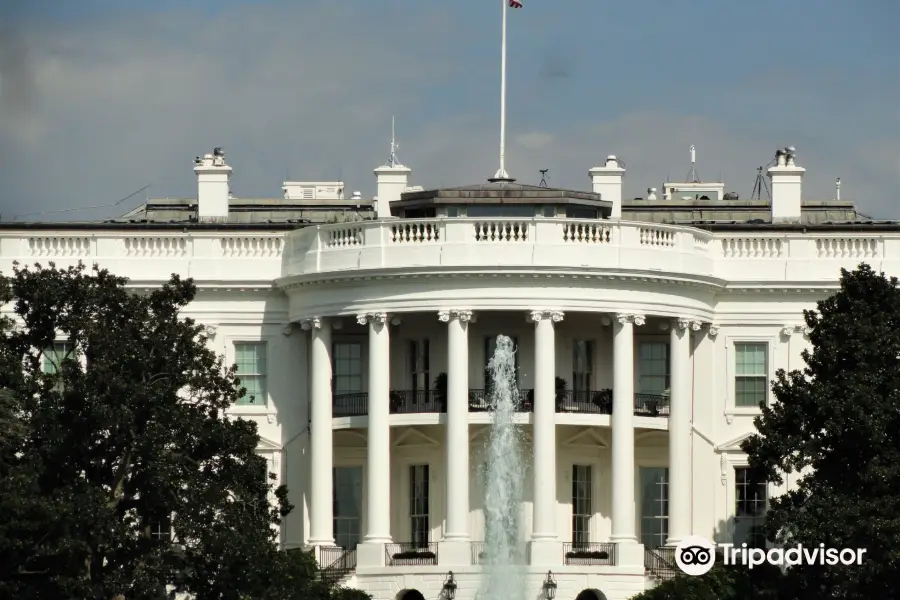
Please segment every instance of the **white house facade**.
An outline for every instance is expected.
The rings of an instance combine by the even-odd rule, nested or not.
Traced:
[[[756,529],[771,497],[786,490],[751,481],[739,443],[753,432],[759,403],[773,400],[769,384],[777,369],[803,368],[802,352],[810,347],[802,312],[837,289],[840,270],[866,262],[891,275],[900,275],[900,224],[863,218],[847,201],[809,202],[802,195],[803,172],[790,148],[779,152],[768,172],[772,199],[742,201],[724,194],[723,183],[667,184],[663,197],[623,200],[624,169],[614,156],[590,171],[590,193],[521,185],[505,180],[441,191],[409,187],[410,169],[393,163],[377,169],[378,198],[345,197],[341,182],[284,182],[284,199],[240,200],[229,195],[230,168],[220,150],[195,160],[199,197],[183,201],[151,201],[120,219],[99,223],[0,223],[0,271],[9,273],[13,262],[95,263],[127,278],[134,288],[159,286],[173,273],[193,278],[201,291],[184,313],[207,326],[212,347],[237,366],[249,395],[230,412],[257,421],[270,468],[289,489],[295,510],[282,525],[284,547],[313,547],[332,576],[381,600],[447,599],[451,578],[456,599],[474,600],[484,566],[483,455],[491,420],[486,364],[501,333],[516,344],[520,413],[529,459],[523,512],[528,576],[536,598],[551,579],[560,600],[624,600],[655,584],[671,567],[671,545],[692,534],[722,541],[760,543]]]

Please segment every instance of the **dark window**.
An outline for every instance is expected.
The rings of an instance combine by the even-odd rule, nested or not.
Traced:
[[[735,523],[734,544],[738,546],[746,542],[749,547],[760,548],[765,548],[765,535],[762,529],[767,501],[767,484],[753,479],[749,467],[735,467]]]
[[[592,468],[588,465],[573,465],[572,484],[572,544],[588,544],[590,540],[590,522],[593,515],[592,498]]]
[[[412,340],[409,345],[410,367],[412,382],[412,389],[415,396],[419,391],[426,392],[429,390],[430,378],[430,371],[429,340],[425,339],[423,340]]]
[[[336,545],[348,550],[354,549],[361,540],[362,490],[362,467],[354,466],[333,468],[333,533]]]
[[[566,217],[572,219],[598,219],[598,210],[594,208],[578,206],[566,206]]]
[[[448,206],[446,209],[446,213],[447,217],[458,217],[460,216],[460,212],[459,207],[455,206]]]
[[[535,217],[535,209],[534,205],[524,204],[511,204],[497,205],[477,204],[467,206],[467,216],[476,218],[491,217],[530,218]]]
[[[593,342],[589,340],[579,340],[573,340],[573,370],[572,387],[576,401],[581,402],[589,401],[589,397],[592,384],[593,349]]]
[[[556,206],[551,205],[542,207],[542,216],[544,217],[551,218],[556,217]]]
[[[429,465],[411,465],[410,470],[410,511],[412,542],[416,548],[427,547],[430,535],[429,512]]]
[[[422,208],[418,208],[408,209],[405,212],[405,218],[411,219],[432,218],[436,217],[436,211],[434,207],[426,207]]]

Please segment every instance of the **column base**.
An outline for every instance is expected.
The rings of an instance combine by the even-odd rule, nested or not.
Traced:
[[[616,566],[644,568],[644,545],[635,541],[630,540],[624,541],[620,541],[610,540],[616,544]]]
[[[472,543],[468,540],[449,540],[439,542],[438,547],[438,566],[459,567],[466,567],[472,565]]]
[[[557,567],[563,565],[563,543],[555,539],[543,539],[541,540],[534,540],[528,543],[528,550],[529,564],[532,566],[547,567]]]
[[[357,544],[357,568],[377,568],[385,566],[385,544],[390,543],[390,539],[383,541],[368,541]]]

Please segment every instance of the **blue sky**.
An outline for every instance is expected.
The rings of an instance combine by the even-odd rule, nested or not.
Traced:
[[[192,157],[221,144],[235,170],[233,189],[238,196],[278,197],[283,179],[345,179],[349,188],[374,193],[372,169],[386,160],[391,114],[396,115],[401,160],[413,169],[414,185],[467,185],[491,175],[497,166],[499,0],[412,2],[408,0],[213,1],[32,0],[0,7],[0,214],[12,215],[110,203],[149,183],[153,198],[193,195]],[[522,182],[537,183],[540,168],[550,168],[551,186],[588,188],[587,170],[612,152],[627,162],[626,193],[638,195],[689,172],[688,146],[696,144],[700,177],[725,180],[729,189],[749,198],[757,165],[766,164],[777,146],[794,145],[806,170],[805,197],[815,199],[833,198],[835,177],[843,179],[842,197],[854,199],[863,213],[900,219],[900,41],[895,33],[900,7],[896,0],[809,0],[748,2],[640,0],[629,2],[525,0],[525,7],[509,13],[509,171]],[[80,219],[116,213],[108,210],[76,213]]]

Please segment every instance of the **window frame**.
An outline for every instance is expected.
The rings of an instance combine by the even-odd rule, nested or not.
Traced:
[[[409,542],[415,547],[419,548],[426,547],[431,542],[433,530],[433,509],[432,505],[433,493],[431,482],[433,472],[429,462],[412,462],[407,465],[407,520],[409,528]],[[414,503],[415,497],[415,479],[416,469],[424,469],[425,487],[424,496],[426,513],[416,513]],[[416,539],[416,529],[415,524],[417,519],[424,519],[426,524],[424,541]]]
[[[235,336],[224,336],[226,365],[229,367],[237,363],[236,344],[247,343],[260,343],[266,345],[266,401],[265,405],[257,403],[251,404],[234,404],[227,409],[226,414],[237,416],[268,416],[271,423],[277,412],[274,405],[270,400],[271,393],[269,383],[272,379],[271,370],[272,345],[270,336],[261,335],[257,337],[246,335],[237,335]],[[239,370],[235,377],[242,377]]]
[[[666,395],[666,391],[671,389],[671,347],[669,339],[661,336],[654,338],[637,339],[635,345],[635,394],[655,394]],[[665,366],[664,383],[663,391],[658,392],[645,390],[641,384],[644,373],[644,364],[642,358],[641,350],[644,345],[657,345],[665,347],[665,355],[662,361]]]
[[[359,394],[366,393],[367,389],[366,356],[366,347],[362,340],[356,339],[340,339],[332,341],[330,353],[332,380],[332,395],[337,395],[337,366],[338,362],[337,351],[338,346],[359,346],[359,389],[356,391],[342,391],[341,394]],[[356,375],[347,375],[348,379]]]
[[[574,395],[584,394],[585,399],[576,398],[576,401],[590,401],[590,397],[596,385],[596,371],[595,367],[596,347],[597,345],[595,340],[591,338],[571,338],[572,355],[571,376],[570,387]],[[587,371],[581,372],[576,370],[578,347],[582,342],[584,344],[587,352],[586,363]],[[579,375],[586,375],[587,383],[587,389],[579,389],[578,383]]]
[[[737,415],[759,415],[761,411],[758,406],[737,406],[736,401],[736,362],[737,358],[736,345],[744,343],[767,343],[767,377],[765,402],[767,406],[771,405],[773,398],[771,387],[771,381],[776,370],[776,354],[778,347],[778,341],[777,334],[774,335],[743,335],[727,336],[725,340],[726,344],[726,361],[725,368],[726,380],[725,397],[725,417],[731,417]]]
[[[645,518],[657,520],[664,522],[665,538],[659,546],[663,546],[667,543],[667,539],[669,535],[669,510],[670,496],[669,489],[671,472],[668,465],[655,463],[642,463],[638,462],[635,466],[636,475],[635,480],[636,496],[636,515],[638,539],[642,543],[644,543],[644,538],[643,525]],[[663,469],[666,473],[666,479],[665,514],[655,514],[651,517],[644,517],[644,502],[641,473],[642,469]],[[659,504],[659,499],[654,502]]]
[[[765,509],[761,517],[737,517],[737,473],[739,469],[745,469],[749,467],[749,462],[746,455],[733,456],[723,455],[723,469],[728,469],[723,472],[723,482],[727,487],[726,499],[727,497],[726,520],[729,524],[727,537],[734,544],[738,519],[742,518],[763,519],[769,507],[773,494],[772,484],[766,483]],[[770,545],[765,540],[765,546]]]
[[[245,376],[262,378],[263,382],[263,397],[262,402],[235,403],[235,406],[246,408],[258,407],[262,411],[268,410],[270,403],[269,379],[271,379],[270,374],[270,352],[268,339],[235,339],[231,341],[232,360],[230,364],[237,365],[238,346],[243,345],[247,345],[262,346],[264,354],[263,373],[251,373]],[[241,380],[243,375],[239,369],[236,371],[236,377]],[[246,387],[242,381],[241,387]],[[243,397],[247,398],[249,394]]]
[[[364,525],[364,520],[366,508],[365,499],[365,489],[366,485],[364,464],[353,463],[349,464],[337,463],[332,465],[332,533],[335,543],[340,546],[335,531],[338,520],[357,521],[359,526],[359,539],[356,544],[362,543],[365,532]],[[339,517],[335,506],[336,502],[336,471],[339,469],[354,469],[359,471],[360,475],[360,496],[359,517],[355,519],[348,517]],[[345,548],[346,551],[352,548]]]
[[[596,512],[596,500],[594,488],[597,482],[596,471],[592,463],[572,463],[571,470],[571,539],[573,546],[590,544],[594,538],[594,516]],[[577,512],[576,480],[579,469],[586,469],[588,475],[586,488],[588,493],[587,501],[588,507],[588,512]],[[584,520],[584,526],[580,529],[584,539],[579,539],[576,524],[580,518]]]

